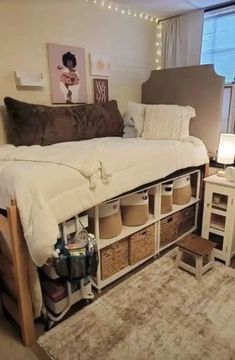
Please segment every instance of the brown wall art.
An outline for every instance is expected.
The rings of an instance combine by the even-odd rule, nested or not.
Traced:
[[[108,91],[108,80],[106,79],[94,79],[94,102],[105,102],[109,100]]]

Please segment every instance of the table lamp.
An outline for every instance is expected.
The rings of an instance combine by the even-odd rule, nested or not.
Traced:
[[[235,134],[231,134],[225,133],[227,134],[221,134],[220,137],[219,147],[218,149],[217,162],[220,163],[224,164],[224,170],[216,172],[219,177],[220,176],[224,177],[225,175],[225,171],[226,165],[233,164],[235,155]]]

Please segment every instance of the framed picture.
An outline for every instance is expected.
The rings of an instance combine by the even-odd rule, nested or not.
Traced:
[[[94,102],[105,102],[109,100],[108,93],[108,80],[106,79],[94,79]]]
[[[85,59],[85,49],[77,47],[48,43],[49,67],[50,81],[52,97],[52,103],[65,103],[69,104],[78,103],[83,103],[87,102],[87,91]]]
[[[102,55],[90,54],[90,68],[91,76],[95,76],[106,77],[110,76],[110,58],[107,56]]]

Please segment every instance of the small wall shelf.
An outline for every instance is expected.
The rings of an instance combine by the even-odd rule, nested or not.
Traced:
[[[40,88],[44,86],[45,85],[43,75],[44,74],[40,73],[34,72],[36,73],[30,72],[26,72],[16,71],[14,72],[16,84],[19,87],[33,87]]]

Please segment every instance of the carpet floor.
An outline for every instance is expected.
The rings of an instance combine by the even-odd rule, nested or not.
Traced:
[[[174,269],[173,253],[168,254],[156,261],[118,285],[73,316],[40,337],[38,343],[51,358],[58,360],[169,360],[200,360],[230,360],[235,359],[235,270],[217,262],[215,270],[204,275],[202,280],[199,284],[193,276],[179,269]]]

